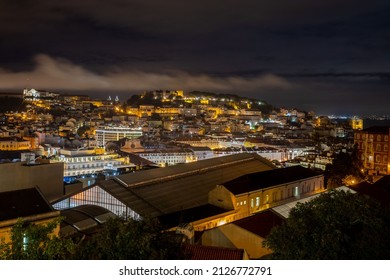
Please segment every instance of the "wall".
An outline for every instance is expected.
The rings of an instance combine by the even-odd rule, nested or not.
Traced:
[[[204,232],[201,239],[202,245],[209,246],[216,246],[228,248],[234,248],[245,249],[250,259],[257,259],[271,253],[270,249],[263,248],[263,244],[264,238],[246,230],[234,224],[227,224]]]
[[[63,187],[63,183],[64,163],[37,164],[35,165],[26,165],[22,162],[15,163],[6,163],[0,164],[0,192],[16,190],[38,186],[48,201],[52,201],[61,197],[64,191]]]

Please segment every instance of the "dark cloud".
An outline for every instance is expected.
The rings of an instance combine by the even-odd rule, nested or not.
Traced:
[[[187,88],[204,87],[210,90],[227,91],[256,96],[260,94],[277,102],[284,100],[290,104],[314,104],[324,107],[328,104],[321,95],[344,97],[364,102],[364,94],[370,93],[381,99],[388,86],[383,77],[367,77],[372,73],[381,74],[389,72],[390,58],[390,2],[383,0],[372,1],[336,0],[321,1],[303,0],[277,0],[273,1],[253,0],[180,1],[122,0],[103,1],[99,0],[68,1],[26,0],[0,0],[0,68],[4,69],[0,77],[0,88],[22,88],[29,83],[39,88],[94,90],[136,90],[168,87]]]
[[[21,87],[48,88],[56,88],[68,91],[83,90],[93,90],[100,91],[105,90],[126,91],[141,91],[159,88],[179,88],[187,91],[199,89],[222,91],[228,91],[233,90],[238,91],[242,89],[251,91],[264,88],[287,88],[291,85],[284,79],[271,74],[262,75],[251,78],[245,78],[236,76],[214,77],[202,74],[195,75],[184,72],[174,72],[167,74],[155,72],[129,71],[121,70],[99,74],[88,70],[67,60],[59,58],[54,59],[45,55],[39,55],[35,57],[36,66],[32,71],[22,72],[12,72],[5,69],[0,69],[0,87],[7,89],[16,89]]]

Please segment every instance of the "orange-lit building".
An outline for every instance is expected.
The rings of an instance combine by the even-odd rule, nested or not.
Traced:
[[[352,119],[351,120],[351,125],[352,129],[357,130],[362,130],[363,128],[363,119],[358,118],[354,118]]]
[[[13,151],[24,150],[28,150],[31,148],[31,144],[30,140],[25,140],[15,137],[1,137],[0,140],[0,150],[5,151]]]
[[[390,144],[390,126],[383,126],[379,127],[375,127],[371,127],[360,131],[356,131],[354,137],[354,142],[358,149],[360,158],[363,164],[364,172],[370,175],[390,175],[390,152],[389,148]]]

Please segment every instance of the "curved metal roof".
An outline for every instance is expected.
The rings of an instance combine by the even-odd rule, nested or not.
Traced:
[[[72,235],[78,233],[86,234],[90,234],[96,231],[99,226],[105,223],[108,219],[117,217],[115,214],[104,208],[99,206],[93,205],[82,205],[70,209],[62,210],[60,214],[64,219],[60,225],[60,235],[65,236]]]

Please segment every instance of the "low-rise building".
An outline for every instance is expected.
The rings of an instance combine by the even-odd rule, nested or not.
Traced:
[[[14,137],[1,137],[0,140],[0,150],[7,151],[27,150],[28,150],[31,148],[31,144],[30,140],[25,140],[20,138]]]
[[[51,163],[44,161],[27,162],[0,163],[0,192],[11,191],[38,186],[40,190],[49,201],[57,199],[63,196],[64,192],[64,185],[63,181],[64,175],[64,166],[63,162]]]

